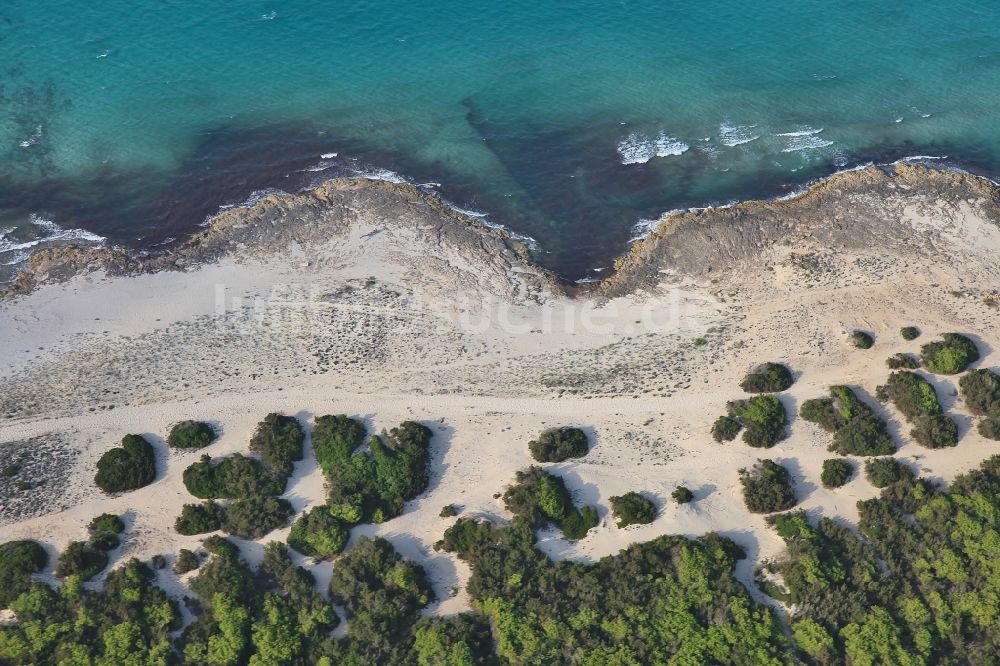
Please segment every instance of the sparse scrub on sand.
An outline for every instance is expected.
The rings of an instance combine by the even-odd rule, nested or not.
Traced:
[[[786,510],[793,507],[797,502],[789,473],[783,466],[767,458],[759,461],[750,469],[739,469],[740,479],[743,490],[744,500],[748,510],[754,513],[769,513]]]
[[[866,478],[877,488],[885,488],[891,484],[901,481],[910,481],[915,476],[911,468],[892,457],[876,458],[866,461],[864,469]]]
[[[653,522],[656,516],[656,508],[652,501],[637,492],[632,491],[620,496],[614,496],[610,498],[610,504],[619,528],[623,528],[633,524],[647,524]]]
[[[911,354],[905,353],[897,353],[886,359],[886,364],[889,369],[893,370],[904,369],[913,370],[920,367],[920,363],[917,358]]]
[[[102,549],[88,542],[74,541],[69,544],[60,556],[55,571],[55,576],[62,578],[70,576],[77,576],[84,581],[89,580],[105,569],[109,560],[107,553]]]
[[[727,404],[728,416],[741,424],[744,429],[743,434],[743,441],[751,447],[760,448],[770,448],[786,437],[787,414],[782,403],[777,397],[768,394],[755,396],[747,400],[731,401]]]
[[[532,467],[527,470],[517,472],[515,484],[509,487],[502,496],[507,509],[517,516],[524,517],[534,528],[543,527],[551,522],[560,528],[566,538],[573,540],[579,539],[586,535],[587,531],[598,524],[597,512],[593,507],[587,506],[580,508],[575,507],[561,477],[550,474],[538,467]]]
[[[330,513],[329,507],[322,505],[315,507],[304,513],[294,522],[287,541],[289,546],[302,554],[312,557],[317,560],[329,559],[339,555],[347,544],[351,531]]]
[[[230,499],[260,496],[275,496],[283,493],[286,486],[286,477],[273,473],[257,460],[237,453],[225,458],[213,460],[209,455],[203,455],[199,461],[190,465],[183,473],[184,485],[191,494],[200,499]]]
[[[840,385],[830,387],[830,397],[805,400],[800,408],[800,414],[803,419],[816,424],[833,434],[833,441],[828,450],[844,455],[872,456],[889,454],[895,451],[895,444],[887,429],[885,421],[867,405],[861,401],[850,387]]]
[[[826,459],[822,464],[821,482],[825,488],[835,488],[843,486],[851,477],[854,471],[854,467],[851,462],[842,458]]]
[[[450,504],[443,506],[439,513],[439,517],[444,518],[449,518],[457,516],[460,512],[459,508],[453,504]]]
[[[907,326],[900,329],[900,334],[903,339],[907,341],[911,341],[915,339],[920,336],[920,331],[917,327],[913,326]]]
[[[783,364],[768,362],[757,367],[744,378],[740,384],[741,389],[749,393],[764,393],[784,391],[791,387],[794,381],[791,371]]]
[[[678,486],[670,495],[677,504],[685,504],[691,502],[694,498],[693,492],[688,488],[684,486]]]
[[[250,450],[259,454],[263,462],[276,474],[287,477],[292,473],[294,463],[303,459],[304,431],[296,418],[274,413],[270,413],[259,424],[250,442]]]
[[[944,333],[941,341],[934,341],[921,346],[921,358],[925,366],[932,372],[939,374],[956,374],[963,371],[980,358],[978,350],[974,342],[966,336],[956,333]]]
[[[152,445],[139,435],[129,434],[122,439],[121,445],[106,452],[97,462],[96,485],[106,493],[115,493],[138,489],[152,483],[156,476],[155,454]]]
[[[579,458],[585,456],[589,450],[589,441],[583,430],[575,427],[560,427],[546,430],[539,435],[538,439],[529,442],[529,449],[534,459],[539,462],[561,462],[570,458]]]
[[[196,449],[205,447],[212,443],[217,437],[215,430],[208,423],[190,420],[174,423],[167,437],[167,443],[171,448],[186,449]]]
[[[871,348],[874,344],[874,339],[872,335],[863,331],[855,330],[850,335],[851,344],[858,349],[866,350]]]
[[[383,522],[399,515],[405,502],[414,498],[426,489],[429,478],[429,448],[432,431],[424,425],[409,421],[378,436],[372,436],[369,442],[369,452],[355,451],[362,443],[365,432],[360,424],[344,416],[325,416],[317,418],[313,436],[313,444],[328,483],[328,504],[333,516],[347,526],[363,522]]]
[[[962,397],[970,412],[976,415],[985,416],[995,412],[1000,412],[1000,375],[988,369],[973,369],[964,374],[959,381],[959,385]]]

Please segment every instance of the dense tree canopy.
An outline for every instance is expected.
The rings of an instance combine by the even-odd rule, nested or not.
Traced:
[[[287,476],[273,473],[258,460],[236,453],[225,458],[213,460],[209,455],[203,455],[199,461],[189,466],[183,473],[184,485],[191,494],[201,499],[229,499],[280,495],[285,491]]]
[[[988,369],[973,369],[964,374],[959,381],[960,390],[966,405],[974,415],[984,416],[1000,411],[1000,375]]]
[[[853,473],[854,467],[850,461],[839,458],[825,460],[822,465],[821,482],[825,488],[836,488],[842,486],[849,480]]]
[[[26,591],[31,585],[31,574],[42,571],[48,564],[48,555],[42,546],[33,540],[20,540],[0,544],[0,608],[7,608],[13,600]]]
[[[288,545],[301,553],[319,560],[332,558],[339,554],[347,544],[350,534],[350,530],[332,514],[327,504],[314,507],[304,513],[294,523],[288,538]]]
[[[939,448],[955,446],[958,441],[958,427],[951,418],[943,414],[942,406],[932,385],[923,377],[917,373],[905,371],[896,371],[891,374],[886,384],[877,388],[876,395],[879,400],[892,402],[913,426],[910,432],[915,441],[928,448]]]

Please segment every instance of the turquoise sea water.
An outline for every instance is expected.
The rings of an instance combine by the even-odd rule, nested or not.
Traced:
[[[616,2],[498,2],[431,0],[421,3],[282,0],[101,0],[4,0],[0,10],[0,263],[11,263],[48,240],[68,237],[146,247],[183,237],[213,212],[267,188],[296,190],[331,174],[387,170],[434,188],[455,204],[477,210],[539,241],[538,259],[570,279],[586,278],[624,250],[636,224],[669,209],[776,194],[837,168],[916,155],[943,156],[992,174],[1000,154],[1000,6],[995,0],[956,0],[948,3],[844,0]]]

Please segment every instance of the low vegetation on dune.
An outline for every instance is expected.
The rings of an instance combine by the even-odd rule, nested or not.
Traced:
[[[713,427],[713,437],[718,429],[728,436],[732,431],[734,421],[743,431],[743,440],[747,445],[757,448],[770,448],[786,437],[787,414],[781,401],[773,395],[757,395],[747,400],[731,401],[727,404],[728,420],[719,419]],[[727,439],[733,439],[734,434]]]
[[[841,458],[823,460],[821,475],[821,482],[824,487],[829,488],[837,488],[842,486],[852,477],[854,470],[854,465],[849,461]]]
[[[740,387],[747,393],[764,393],[784,391],[791,387],[794,381],[791,371],[783,364],[768,362],[757,367],[742,380]]]
[[[761,459],[752,468],[739,470],[740,482],[742,486],[744,501],[748,510],[754,513],[769,513],[791,509],[797,502],[790,475],[785,467],[768,459]]]
[[[694,498],[693,492],[688,488],[684,486],[678,486],[671,494],[672,499],[678,504],[683,504],[690,503]]]
[[[812,399],[804,401],[800,408],[800,415],[805,420],[818,425],[828,432],[833,433],[833,440],[829,447],[830,451],[845,455],[871,456],[892,454],[896,447],[885,422],[876,412],[858,398],[855,392],[848,386],[831,386],[830,397]]]
[[[877,388],[876,397],[883,402],[890,401],[913,426],[909,435],[918,443],[928,448],[943,448],[956,446],[958,442],[958,427],[951,418],[944,414],[936,392],[931,384],[919,374],[907,371],[896,371],[891,374],[886,384]]]
[[[959,385],[962,397],[970,412],[979,416],[987,416],[994,413],[1000,412],[1000,375],[988,369],[973,369],[964,374],[959,381]]]
[[[920,366],[920,362],[916,357],[911,354],[905,353],[897,353],[886,359],[886,366],[891,370],[905,369],[910,370],[918,369]]]
[[[550,522],[560,528],[567,539],[576,540],[584,537],[589,530],[598,524],[598,515],[594,507],[586,506],[578,508],[574,505],[561,477],[550,474],[538,467],[532,467],[527,470],[517,472],[515,484],[509,487],[503,495],[503,500],[507,509],[516,516],[522,517],[532,526],[536,528],[546,527]]]
[[[864,469],[866,478],[877,488],[881,489],[900,481],[913,479],[914,475],[913,471],[905,464],[891,457],[877,458],[866,461]]]
[[[171,448],[186,449],[198,449],[209,445],[218,437],[212,426],[207,423],[196,421],[188,420],[177,423],[172,426],[167,438],[167,443]]]
[[[619,496],[614,496],[610,498],[609,502],[618,527],[623,528],[633,524],[649,524],[656,518],[656,507],[654,503],[640,493],[632,491]]]
[[[137,489],[148,485],[154,481],[156,476],[155,452],[151,444],[139,435],[129,434],[123,438],[120,446],[112,449],[103,454],[97,463],[97,472],[95,478],[95,484],[106,493],[118,493]]]
[[[977,361],[980,357],[977,347],[971,339],[958,333],[944,333],[941,341],[934,341],[921,346],[921,358],[925,367],[932,372],[938,374],[957,374],[967,369],[969,365]]]
[[[92,542],[74,541],[69,543],[65,550],[61,553],[55,570],[55,576],[62,578],[75,575],[82,581],[88,581],[106,568],[109,562],[109,557],[106,551]]]
[[[536,440],[529,441],[529,449],[533,458],[539,462],[560,462],[572,458],[579,458],[585,456],[589,450],[589,441],[583,430],[573,427],[562,427],[545,430]]]
[[[850,335],[851,344],[858,349],[866,350],[871,348],[874,344],[874,339],[872,335],[863,331],[855,330]]]
[[[915,339],[920,336],[920,331],[917,327],[913,326],[907,326],[900,329],[900,334],[903,339],[907,341],[911,341]]]
[[[296,418],[275,413],[271,413],[259,424],[250,442],[250,450],[260,455],[261,459],[268,468],[277,475],[288,477],[292,472],[294,463],[303,459],[304,431]]]

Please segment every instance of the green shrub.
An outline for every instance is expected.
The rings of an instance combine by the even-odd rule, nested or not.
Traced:
[[[198,449],[209,445],[218,437],[212,426],[204,422],[188,420],[173,424],[167,438],[167,443],[171,448],[188,449]]]
[[[984,419],[979,423],[977,429],[980,435],[988,439],[1000,441],[1000,411],[997,411]]]
[[[769,459],[759,460],[750,470],[744,469],[739,470],[740,479],[743,490],[744,501],[749,511],[755,513],[768,513],[786,510],[794,506],[797,502],[794,490],[791,485],[789,472],[782,466]]]
[[[287,476],[280,477],[270,471],[261,463],[255,459],[236,453],[231,456],[213,461],[209,455],[203,455],[199,461],[189,466],[183,473],[183,480],[186,488],[192,495],[201,499],[240,498],[255,496],[280,495],[285,491]]]
[[[768,362],[757,367],[743,379],[739,386],[747,393],[756,393],[779,392],[785,390],[792,386],[794,380],[790,371],[784,364]]]
[[[919,329],[914,326],[903,327],[900,331],[900,334],[903,339],[907,341],[911,341],[919,337],[920,333]]]
[[[919,361],[912,354],[902,353],[898,353],[886,359],[886,364],[888,368],[892,370],[905,369],[913,370],[919,368]]]
[[[272,412],[259,424],[250,442],[250,450],[259,454],[264,463],[275,473],[287,478],[293,472],[293,463],[303,459],[304,432],[297,419]]]
[[[878,387],[876,391],[876,396],[881,402],[890,401],[911,422],[921,415],[936,415],[942,413],[942,408],[933,386],[923,377],[915,373],[907,371],[896,371],[891,374],[886,384]]]
[[[712,437],[717,442],[730,441],[734,439],[742,428],[741,422],[728,416],[720,416],[713,425],[712,430]]]
[[[656,508],[652,501],[637,492],[632,491],[620,496],[614,496],[610,498],[610,503],[619,528],[623,528],[633,524],[647,524],[653,522],[656,516]]]
[[[116,549],[120,544],[120,538],[117,534],[108,532],[102,532],[94,535],[91,539],[91,544],[98,549],[107,552]]]
[[[192,551],[188,549],[181,549],[175,562],[174,568],[174,572],[180,575],[191,571],[197,569],[200,564],[198,556]]]
[[[293,525],[288,538],[288,545],[303,554],[319,560],[330,559],[340,554],[346,546],[350,536],[350,529],[346,527],[330,513],[329,507],[322,505],[313,508],[298,518]]]
[[[181,535],[195,535],[215,531],[221,529],[226,510],[223,506],[211,501],[200,504],[187,504],[183,506],[181,514],[175,521],[175,530]]]
[[[95,484],[106,493],[115,493],[137,489],[152,483],[156,476],[155,454],[152,446],[141,436],[131,434],[124,436],[120,447],[109,450],[98,459]]]
[[[573,504],[569,493],[561,477],[549,474],[540,468],[534,466],[525,471],[518,471],[516,475],[516,483],[507,489],[503,496],[506,508],[516,515],[524,518],[534,527],[542,527],[551,522],[560,528],[566,538],[575,540],[583,537],[588,530],[599,523],[596,511],[591,507],[576,508]]]
[[[829,488],[835,488],[843,486],[851,477],[854,470],[853,465],[850,461],[840,458],[828,459],[823,462],[821,477],[821,481],[824,487]]]
[[[108,555],[101,549],[87,542],[75,541],[69,544],[64,552],[60,555],[55,572],[56,577],[63,578],[73,575],[78,576],[84,581],[89,580],[105,569],[109,560]]]
[[[240,554],[239,548],[233,542],[226,538],[218,535],[213,535],[202,540],[202,544],[207,552],[213,555],[224,557],[238,558]]]
[[[949,417],[944,414],[919,416],[914,422],[914,426],[910,433],[914,440],[925,447],[934,449],[952,447],[956,446],[958,442],[958,431],[956,423]]]
[[[21,468],[16,464],[9,464],[0,469],[0,477],[10,478],[16,476]]]
[[[850,340],[853,346],[859,349],[866,350],[871,348],[874,344],[874,339],[872,335],[862,331],[856,330],[851,333]]]
[[[943,340],[927,343],[921,347],[921,357],[924,364],[930,371],[939,374],[955,374],[963,371],[972,363],[978,360],[980,356],[975,344],[972,340],[965,336],[955,333],[947,333],[942,336]]]
[[[875,458],[865,462],[865,474],[869,481],[877,488],[885,488],[890,485],[902,481],[912,481],[915,476],[912,470],[906,465],[891,457]]]
[[[781,402],[775,395],[756,395],[748,400],[732,401],[726,404],[730,417],[738,420],[744,426],[743,441],[751,447],[762,448],[770,448],[786,437],[785,427],[787,423],[787,415]]]
[[[579,458],[585,456],[589,450],[589,444],[587,436],[581,429],[573,427],[561,427],[546,430],[535,440],[529,441],[529,449],[534,459],[539,462],[561,462],[570,458]]]
[[[1000,376],[989,369],[972,369],[962,376],[959,381],[960,390],[966,405],[973,414],[984,416],[994,412],[1000,411]]]
[[[97,516],[90,522],[89,527],[92,531],[99,532],[105,532],[119,534],[124,531],[125,525],[119,516],[108,513],[104,513]]]
[[[0,544],[0,609],[9,608],[12,602],[31,587],[32,581],[31,574],[41,572],[48,564],[48,555],[42,546],[33,540],[17,540]]]
[[[677,504],[683,504],[691,502],[694,498],[693,492],[685,486],[679,486],[672,492],[671,496]]]
[[[324,415],[316,418],[312,438],[312,443],[318,463],[327,478],[337,474],[340,468],[348,463],[353,453],[363,442],[366,432],[364,426],[359,422],[344,415]]]
[[[835,435],[828,450],[845,455],[857,455],[861,456],[886,455],[894,452],[896,447],[888,431],[886,423],[847,386],[831,386],[830,397],[804,401],[800,409],[800,414],[803,419],[817,424]]]
[[[275,529],[285,526],[294,512],[289,502],[283,499],[271,497],[262,498],[258,497],[251,497],[232,502],[225,508],[225,514],[221,528],[228,533],[242,538],[251,540],[260,538]]]
[[[150,559],[150,564],[154,569],[159,570],[166,568],[167,562],[165,557],[161,554],[156,554]]]
[[[454,517],[459,515],[459,509],[453,503],[443,506],[438,516],[442,518],[447,518]]]

